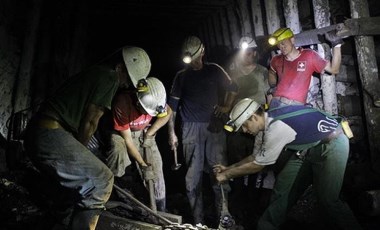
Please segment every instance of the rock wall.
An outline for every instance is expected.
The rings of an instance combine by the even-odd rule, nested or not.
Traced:
[[[7,1],[0,1],[0,163],[0,172],[5,168],[5,156],[6,140],[8,132],[7,123],[12,110],[12,95],[15,81],[17,74],[20,58],[20,38],[23,36],[15,30],[22,31],[22,21],[17,15],[23,14],[22,10],[17,10],[17,1]]]

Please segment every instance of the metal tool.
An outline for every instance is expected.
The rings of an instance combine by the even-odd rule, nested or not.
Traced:
[[[173,152],[174,150],[174,163],[171,168],[174,172],[175,171],[178,170],[181,166],[181,164],[178,164],[177,157],[177,147],[174,147]]]
[[[146,183],[149,194],[150,203],[150,207],[152,211],[159,215],[164,217],[164,218],[168,219],[174,223],[178,223],[181,224],[182,222],[182,217],[174,214],[168,213],[162,211],[158,211],[157,208],[154,189],[154,180],[156,176],[153,170],[152,165],[149,165],[145,170],[145,174],[144,179]],[[152,164],[152,161],[151,157],[153,153],[152,154],[152,149],[149,147],[144,147],[144,151],[145,159],[146,163]]]
[[[143,208],[143,209],[151,214],[156,217],[164,223],[167,224],[173,224],[173,222],[157,213],[158,212],[154,211],[138,200],[131,194],[124,190],[118,186],[114,184],[114,188],[120,193],[126,196],[138,205]]]
[[[218,230],[224,230],[231,229],[235,224],[235,222],[231,214],[229,213],[227,200],[226,200],[224,192],[223,186],[221,183],[220,186],[222,197],[222,207],[220,219]]]
[[[155,212],[157,212],[154,190],[154,179],[156,176],[154,172],[151,164],[152,162],[151,158],[152,154],[150,147],[143,147],[144,157],[145,162],[150,166],[145,167],[143,171],[144,171],[143,176],[149,193],[150,201],[150,208]]]

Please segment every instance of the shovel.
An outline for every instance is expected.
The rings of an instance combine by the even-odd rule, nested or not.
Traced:
[[[174,163],[171,168],[174,172],[175,171],[178,170],[181,166],[181,164],[178,164],[177,157],[177,149],[175,146],[173,150],[174,152]]]

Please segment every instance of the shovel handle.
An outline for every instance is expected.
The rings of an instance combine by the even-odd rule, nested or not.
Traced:
[[[173,152],[174,150],[174,161],[175,165],[178,165],[177,156],[177,147],[174,147]]]

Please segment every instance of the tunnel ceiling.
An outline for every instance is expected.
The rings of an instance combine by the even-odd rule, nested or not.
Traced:
[[[91,2],[89,11],[92,23],[97,21],[98,25],[105,24],[112,27],[111,23],[119,28],[123,27],[128,30],[137,31],[141,33],[148,34],[153,31],[153,35],[157,32],[168,34],[182,33],[195,33],[191,31],[196,29],[211,15],[225,8],[231,3],[231,0],[96,0]]]

